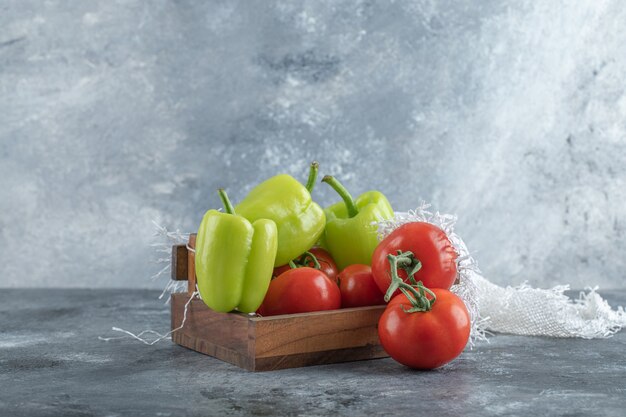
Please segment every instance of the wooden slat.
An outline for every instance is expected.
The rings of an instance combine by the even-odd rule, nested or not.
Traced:
[[[180,244],[178,245],[173,245],[172,248],[171,275],[172,280],[188,280],[188,251],[185,244]]]
[[[377,306],[268,317],[254,317],[239,313],[218,313],[211,310],[200,300],[196,299],[190,305],[186,324],[183,329],[173,333],[172,339],[175,343],[253,371],[261,371],[376,358],[387,357],[378,340],[377,322],[385,306]],[[184,306],[189,298],[189,293],[172,294],[172,328],[179,327],[184,313]]]
[[[255,362],[254,371],[267,371],[298,367],[311,366],[326,364],[365,360],[375,359],[388,357],[388,355],[381,346],[379,344],[360,347],[296,354],[296,353],[290,355],[256,358]]]
[[[184,327],[172,334],[173,342],[194,350],[220,359],[247,369],[253,370],[254,362],[248,353],[248,319],[245,315],[220,313],[208,309],[202,300],[196,299],[190,303],[187,314],[187,320]],[[189,294],[185,293],[172,294],[171,308],[172,316],[171,323],[173,329],[180,327],[184,314],[184,307],[189,299]]]
[[[196,281],[195,266],[195,254],[187,248],[187,245],[192,249],[195,249],[196,234],[190,234],[188,245],[186,244],[173,245],[172,250],[171,273],[171,279],[176,280],[188,281],[188,290],[189,294],[193,293],[195,290],[197,279]]]
[[[253,320],[255,324],[255,356],[259,358],[308,353],[378,345],[377,323],[384,310],[385,306],[372,306],[310,313],[276,316]]]
[[[196,283],[197,281],[195,269],[195,252],[188,249],[188,264],[187,269],[188,291],[189,295],[194,292],[196,288]],[[196,238],[196,234],[190,234],[188,244],[192,250],[195,250]]]

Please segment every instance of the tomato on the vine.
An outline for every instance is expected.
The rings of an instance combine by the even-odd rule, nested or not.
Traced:
[[[348,266],[341,271],[338,276],[338,281],[341,294],[341,300],[342,308],[378,305],[385,304],[384,295],[378,287],[373,277],[370,266],[361,264],[354,264]]]
[[[440,288],[449,289],[456,279],[457,273],[456,261],[458,254],[443,230],[429,223],[423,222],[411,222],[398,227],[379,243],[372,256],[372,271],[377,284],[382,292],[386,292],[391,282],[389,255],[411,252],[413,263],[409,263],[409,258],[400,260],[398,265],[400,277],[406,281],[409,274],[408,269],[415,267],[416,271],[413,276],[416,281],[421,281],[426,288]]]
[[[320,247],[313,247],[308,252],[312,253],[317,259],[320,265],[320,270],[326,274],[331,281],[337,282],[337,278],[339,271],[337,266],[334,260],[329,252],[324,249]],[[312,260],[307,261],[307,266],[314,267],[314,264]]]
[[[326,274],[331,281],[337,282],[338,268],[334,260],[328,251],[319,247],[313,247],[307,252],[314,255],[319,264],[320,270]],[[309,257],[307,253],[305,253],[295,260],[296,266],[307,266],[315,269],[315,263],[313,259]],[[287,264],[282,266],[274,268],[273,276],[278,276],[292,268]]]
[[[263,302],[257,313],[266,316],[338,309],[341,305],[341,296],[338,285],[330,279],[322,271],[309,267],[301,267],[286,271],[271,281]]]
[[[470,333],[470,319],[469,314],[462,300],[450,291],[443,289],[434,288],[430,290],[437,297],[428,311],[405,312],[413,306],[406,294],[400,294],[392,298],[379,320],[378,327],[379,338],[384,349],[395,360],[409,367],[420,369],[434,369],[447,363],[459,356],[467,344]]]

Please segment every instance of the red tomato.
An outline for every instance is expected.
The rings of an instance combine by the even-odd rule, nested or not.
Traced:
[[[470,319],[469,314],[462,300],[449,290],[433,288],[436,298],[431,311],[407,313],[401,308],[410,309],[411,305],[405,294],[400,294],[391,300],[380,319],[378,325],[379,338],[384,349],[393,359],[409,367],[420,369],[434,369],[447,363],[459,356],[467,344],[470,333]]]
[[[387,259],[388,254],[396,255],[398,250],[405,251],[411,251],[422,264],[421,268],[414,276],[416,281],[421,281],[426,288],[440,288],[449,289],[456,279],[457,273],[456,260],[457,254],[452,244],[449,240],[445,232],[436,226],[425,222],[414,222],[402,225],[391,233],[379,243],[372,256],[372,270],[376,283],[382,292],[386,292],[391,282],[389,259]],[[400,277],[407,281],[407,275],[405,271],[399,270]],[[396,290],[395,295],[400,293]]]
[[[263,316],[267,316],[327,310],[339,309],[341,305],[341,296],[338,286],[319,270],[307,267],[302,267],[288,270],[272,280],[264,300],[257,313]]]
[[[338,276],[339,287],[341,294],[341,302],[342,308],[378,305],[385,304],[384,297],[373,278],[370,266],[361,264],[354,264],[348,266],[341,271]]]
[[[292,269],[289,264],[288,264],[277,267],[275,267],[273,271],[273,277],[277,277],[281,275],[283,273]]]
[[[309,250],[317,259],[320,265],[320,270],[326,274],[331,281],[337,282],[337,278],[339,271],[337,266],[334,260],[329,252],[322,248],[318,247],[314,247]],[[309,268],[314,266],[313,262],[308,262]]]
[[[317,259],[320,266],[320,270],[325,273],[331,281],[337,282],[338,268],[334,260],[328,251],[322,248],[318,247],[314,247],[309,250]],[[274,268],[273,276],[278,276],[284,272],[285,272],[292,268],[288,264],[278,267]],[[310,260],[305,266],[310,266],[308,267],[314,268],[314,263]],[[297,263],[298,259],[295,259],[296,263]]]

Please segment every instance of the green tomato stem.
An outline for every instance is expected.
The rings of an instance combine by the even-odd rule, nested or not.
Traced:
[[[225,212],[229,214],[235,215],[235,211],[233,206],[228,197],[226,191],[222,188],[218,188],[218,193],[222,202]]]
[[[310,192],[308,193],[312,193],[313,190],[317,179],[319,167],[319,163],[317,161],[313,161],[310,166],[309,176],[305,187]]]
[[[304,267],[308,267],[309,262],[313,262],[315,269],[320,270],[321,266],[317,258],[313,253],[306,251],[300,258],[289,261],[289,265],[291,269],[301,268]]]
[[[320,270],[321,266],[316,256],[312,253],[308,251],[307,251],[299,258],[298,263],[301,266],[308,266],[309,262],[312,262],[314,266],[312,266],[316,269]]]
[[[321,181],[330,185],[340,196],[343,200],[346,206],[349,218],[355,217],[359,212],[354,200],[351,195],[348,191],[337,179],[332,176],[326,175]]]
[[[429,289],[425,287],[421,281],[416,281],[414,275],[421,267],[421,263],[410,250],[406,252],[398,251],[397,255],[390,254],[387,256],[390,266],[390,270],[391,282],[384,297],[387,302],[391,299],[396,290],[399,290],[407,297],[412,307],[408,309],[402,308],[407,313],[430,311],[436,299],[435,294]],[[413,285],[406,284],[398,273],[398,267],[406,271],[409,279]],[[431,299],[427,297],[426,292],[430,295]]]

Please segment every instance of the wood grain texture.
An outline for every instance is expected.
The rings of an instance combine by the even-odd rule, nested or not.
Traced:
[[[188,281],[188,292],[191,294],[195,289],[196,284],[195,263],[195,253],[189,250],[187,246],[192,249],[195,249],[196,234],[191,234],[189,238],[188,244],[172,245],[171,264],[171,279],[173,280]]]
[[[188,249],[187,260],[188,258],[187,266],[188,294],[195,292],[197,280],[195,270],[195,254],[196,234],[191,234],[189,237],[188,245],[192,250]]]
[[[256,358],[255,363],[254,371],[267,371],[309,366],[364,360],[368,360],[389,357],[380,345],[370,345],[368,346],[315,352],[268,357]]]
[[[187,314],[187,319],[183,328],[172,334],[172,340],[178,344],[194,350],[220,359],[247,369],[253,369],[254,365],[253,357],[249,354],[249,340],[248,335],[249,319],[244,315],[233,313],[220,313],[210,310],[201,299],[194,299],[189,306]],[[189,299],[189,293],[172,294],[171,310],[172,314],[171,324],[173,329],[181,325],[184,314],[184,307]]]
[[[189,308],[187,320],[183,329],[173,333],[172,339],[175,343],[252,371],[263,371],[331,363],[388,357],[379,343],[376,326],[379,318],[384,310],[384,306],[376,306],[267,317],[255,317],[239,313],[218,313],[211,310],[200,300],[193,300]],[[189,294],[172,294],[172,329],[180,326],[184,312],[184,305],[188,300]]]
[[[172,246],[171,271],[171,280],[188,280],[188,250],[185,244],[180,244]]]
[[[257,358],[334,350],[375,345],[379,344],[376,325],[385,306],[374,306],[298,314],[285,315],[251,319],[255,326],[256,345],[254,350]]]

